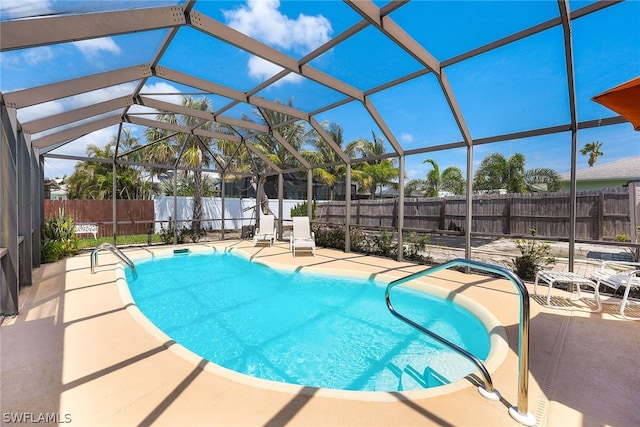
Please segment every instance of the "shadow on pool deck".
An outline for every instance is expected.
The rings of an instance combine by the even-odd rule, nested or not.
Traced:
[[[506,410],[517,402],[517,355],[519,306],[515,289],[505,281],[448,270],[429,279],[436,285],[471,297],[493,313],[505,325],[510,349],[506,360],[492,375],[496,387],[502,395],[502,402],[490,402],[481,397],[471,383],[459,391],[425,399],[414,399],[403,393],[387,393],[392,401],[381,402],[329,397],[324,391],[306,387],[292,393],[275,387],[272,391],[220,373],[206,361],[182,356],[174,342],[161,340],[124,305],[118,291],[115,259],[108,255],[101,257],[101,265],[95,275],[89,273],[89,257],[85,255],[37,268],[32,286],[21,291],[21,314],[2,321],[0,351],[3,414],[52,413],[71,416],[71,425],[130,426],[136,425],[271,426],[328,426],[427,425],[476,426],[517,425]],[[537,417],[538,425],[559,426],[609,425],[640,426],[640,407],[636,404],[640,387],[640,370],[635,369],[640,348],[639,323],[620,319],[613,304],[600,313],[556,310],[541,306],[538,296],[531,299],[530,367],[528,411]],[[231,249],[268,264],[310,271],[330,269],[334,274],[359,272],[370,277],[399,277],[424,267],[320,248],[316,257],[292,257],[285,242],[270,248],[255,248],[248,241],[190,244],[193,250]],[[124,250],[134,260],[153,252],[170,254],[170,248]],[[554,299],[566,298],[564,291],[554,289]]]

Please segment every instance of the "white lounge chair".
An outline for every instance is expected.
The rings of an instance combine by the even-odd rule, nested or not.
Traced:
[[[634,262],[610,261],[603,261],[600,267],[597,271],[593,272],[591,278],[595,281],[598,286],[601,284],[612,289],[614,292],[623,286],[625,289],[620,304],[620,313],[623,318],[631,320],[640,320],[639,318],[625,316],[625,309],[629,301],[628,300],[630,290],[635,287],[640,288],[640,263]]]
[[[260,242],[269,242],[269,246],[273,245],[275,239],[276,231],[274,223],[275,223],[275,219],[274,215],[263,215],[260,219],[259,227],[256,231],[253,238],[254,246]]]
[[[293,223],[293,230],[290,236],[290,250],[295,258],[296,252],[302,250],[311,251],[313,256],[315,256],[315,236],[311,229],[309,217],[292,217]]]

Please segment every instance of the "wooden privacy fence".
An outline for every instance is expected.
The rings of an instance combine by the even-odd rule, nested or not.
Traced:
[[[45,219],[57,215],[60,208],[64,209],[65,213],[73,218],[75,224],[82,224],[89,223],[98,225],[97,237],[111,237],[113,233],[113,200],[44,200],[44,213]],[[147,234],[153,225],[154,217],[154,200],[116,200],[117,220],[117,235]]]
[[[483,195],[474,196],[472,204],[472,232],[489,235],[529,235],[532,228],[542,237],[569,237],[571,199],[569,193],[529,193],[527,194]],[[614,240],[617,234],[629,234],[634,223],[632,219],[628,188],[577,192],[576,203],[576,238],[591,240]],[[466,198],[462,196],[438,198],[406,198],[404,206],[404,229],[409,230],[434,232],[449,230],[464,231],[466,224]],[[375,227],[389,228],[397,227],[398,199],[356,200],[351,202],[351,225],[368,228]],[[317,202],[316,219],[322,223],[344,224],[346,205],[344,201]]]

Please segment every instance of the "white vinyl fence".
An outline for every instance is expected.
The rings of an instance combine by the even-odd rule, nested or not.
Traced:
[[[256,200],[249,198],[240,199],[234,198],[225,198],[224,228],[228,230],[239,229],[244,225],[256,225],[256,216],[255,212]],[[203,199],[201,228],[219,231],[222,227],[222,199],[218,197],[207,197]],[[174,196],[161,196],[154,199],[154,217],[155,223],[154,228],[156,233],[160,232],[162,221],[174,220]],[[178,227],[186,226],[190,229],[193,210],[193,197],[177,197],[177,219],[184,222],[179,223]],[[285,220],[284,225],[291,219],[290,209],[306,201],[304,200],[288,200],[283,200],[283,213],[278,212],[278,200],[270,200],[268,205],[277,218]],[[165,229],[169,223],[164,223]]]

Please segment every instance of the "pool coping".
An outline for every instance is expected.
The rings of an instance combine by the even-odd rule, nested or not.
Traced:
[[[475,386],[474,381],[469,381],[468,376],[477,376],[477,369],[456,382],[426,389],[396,392],[388,391],[354,391],[313,387],[273,381],[249,376],[223,367],[203,358],[174,341],[147,318],[137,306],[130,293],[123,264],[119,262],[114,271],[116,277],[115,281],[124,307],[134,320],[163,346],[195,367],[200,367],[205,371],[237,383],[267,390],[296,395],[302,395],[371,402],[393,402],[399,399],[410,400],[424,399],[446,395]],[[504,327],[493,313],[480,304],[468,297],[427,282],[423,276],[407,286],[453,301],[473,313],[484,325],[490,337],[490,351],[484,364],[490,375],[499,369],[506,360],[509,350],[508,338]],[[337,275],[336,268],[330,269],[314,266],[294,266],[262,259],[255,259],[247,250],[223,245],[224,251],[242,256],[248,260],[271,268],[288,271],[303,271],[318,274]],[[135,261],[159,258],[168,258],[174,256],[174,249],[160,248],[147,248],[143,253],[138,251],[130,257]],[[180,246],[195,254],[213,253],[223,251],[216,245],[207,245],[196,244]],[[354,270],[341,270],[340,274],[353,278],[372,279],[371,274]],[[375,280],[387,284],[398,277],[389,274],[381,273],[375,275]]]

